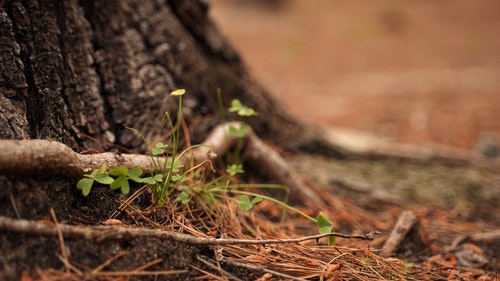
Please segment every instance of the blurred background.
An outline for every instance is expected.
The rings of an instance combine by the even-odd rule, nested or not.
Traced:
[[[487,137],[500,138],[500,0],[471,1],[467,0],[411,0],[407,1],[385,0],[374,1],[356,0],[212,0],[211,5],[211,16],[237,49],[255,78],[284,104],[295,115],[311,125],[366,132],[399,142],[422,145],[439,144],[460,148],[473,149],[479,141]]]

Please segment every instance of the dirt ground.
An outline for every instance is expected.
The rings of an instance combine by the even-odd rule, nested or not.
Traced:
[[[467,0],[449,1],[333,1],[329,0],[313,1],[296,0],[277,1],[213,0],[211,10],[214,19],[236,47],[253,72],[254,76],[296,115],[312,125],[360,130],[400,142],[419,144],[435,143],[472,150],[484,134],[500,134],[500,38],[497,33],[500,28],[500,2],[494,0],[482,1],[480,5]],[[282,3],[274,6],[261,3]]]
[[[61,185],[49,186],[41,180],[18,183],[19,189],[0,189],[0,205],[7,207],[2,210],[0,244],[0,279],[7,280],[40,280],[414,280],[499,280],[500,262],[498,232],[500,228],[500,176],[494,168],[403,160],[358,158],[341,160],[315,155],[300,155],[282,152],[292,171],[301,175],[306,185],[318,187],[325,207],[322,212],[333,221],[338,232],[359,234],[374,230],[382,232],[373,242],[339,239],[333,248],[318,240],[303,244],[231,245],[217,246],[152,236],[128,237],[121,226],[131,229],[164,229],[201,238],[293,238],[317,233],[311,222],[291,211],[285,225],[276,223],[282,215],[274,205],[262,201],[252,212],[241,212],[231,200],[206,213],[203,204],[181,206],[172,203],[162,208],[153,207],[151,193],[132,186],[138,197],[125,196],[105,188],[95,188],[87,198],[72,184],[61,178]],[[211,13],[260,81],[297,116],[314,126],[359,130],[401,142],[423,145],[437,143],[471,150],[484,133],[500,136],[500,37],[496,34],[500,28],[500,2],[493,0],[483,1],[481,5],[464,0],[448,1],[370,1],[291,0],[270,8],[255,4],[256,0],[213,0]],[[381,259],[376,254],[390,234],[402,210],[412,210],[419,220],[416,231],[403,241],[396,258]],[[299,277],[268,277],[262,269],[267,269]],[[316,215],[315,203],[298,207],[307,214]],[[5,218],[30,218],[23,227]],[[494,238],[479,240],[473,234],[493,234]],[[0,174],[0,185],[12,180]],[[56,219],[67,228],[53,226]],[[466,261],[477,263],[470,265],[462,264],[466,252]]]

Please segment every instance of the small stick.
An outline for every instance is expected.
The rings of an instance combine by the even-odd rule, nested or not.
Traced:
[[[267,239],[263,240],[241,239],[218,239],[211,237],[196,237],[191,235],[161,230],[162,229],[150,229],[114,226],[76,226],[64,224],[57,224],[57,226],[51,226],[40,222],[25,220],[21,220],[0,216],[0,230],[26,234],[33,234],[49,236],[55,236],[60,232],[64,238],[82,238],[99,242],[110,240],[125,240],[152,237],[180,242],[185,244],[210,246],[211,245],[264,244],[300,243],[309,240],[316,240],[325,237],[334,236],[344,238],[352,238],[366,240],[373,240],[376,232],[372,232],[362,235],[351,235],[339,233],[332,233],[322,234],[290,239]]]
[[[273,275],[276,277],[283,278],[284,280],[305,281],[307,280],[300,278],[299,278],[286,274],[282,273],[255,265],[242,263],[225,259],[224,260],[226,263],[231,264],[235,266],[244,268],[262,273],[268,273]]]
[[[223,274],[225,275],[223,276],[234,281],[244,281],[239,278],[235,276],[223,269],[209,262],[205,259],[200,256],[196,256],[196,259],[204,264],[208,267],[214,270],[218,271]]]
[[[51,207],[50,212],[54,221],[56,230],[60,245],[61,249],[61,253],[63,262],[65,266],[66,272],[69,273],[70,271],[70,263],[68,257],[67,250],[64,241],[63,235],[61,230],[60,230],[58,221],[54,210]]]
[[[395,254],[397,249],[400,244],[404,239],[412,227],[416,224],[417,220],[416,216],[413,212],[409,211],[405,211],[400,214],[397,222],[393,228],[389,237],[382,247],[380,254],[383,257],[389,257]]]

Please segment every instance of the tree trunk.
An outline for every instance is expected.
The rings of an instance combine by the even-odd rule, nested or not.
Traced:
[[[315,135],[290,116],[248,73],[238,55],[208,17],[207,1],[198,0],[66,1],[0,1],[0,139],[45,139],[59,141],[78,151],[90,149],[107,150],[119,146],[138,151],[143,144],[143,140],[128,128],[137,129],[147,140],[153,140],[166,133],[167,129],[162,119],[166,111],[175,116],[177,101],[167,96],[171,91],[180,88],[186,88],[183,106],[184,117],[190,130],[192,143],[200,143],[210,129],[222,122],[216,93],[220,89],[225,108],[234,97],[256,109],[260,114],[248,120],[256,134],[283,147],[298,148]],[[22,177],[0,173],[0,202],[1,206],[0,215],[33,220],[52,220],[50,209],[54,210],[60,222],[79,223],[84,222],[97,223],[118,207],[119,200],[112,198],[110,190],[98,189],[83,200],[73,181],[51,175],[26,175]],[[10,233],[0,232],[2,251],[0,258],[0,279],[19,279],[22,270],[32,271],[35,267],[61,267],[61,262],[54,256],[57,250],[47,254],[47,247],[58,248],[57,240],[31,239],[29,235],[20,236]],[[65,246],[74,249],[73,258],[96,267],[110,257],[100,254],[121,245],[109,244],[100,248],[94,260],[83,261],[89,257],[80,254],[91,242],[76,241]],[[182,253],[191,257],[181,267],[194,261],[191,247]],[[106,209],[94,207],[104,203]],[[170,256],[179,249],[171,249]]]
[[[298,136],[307,134],[262,87],[257,84],[247,72],[238,55],[208,17],[204,1],[156,1],[5,1],[1,8],[2,72],[0,116],[1,138],[27,139],[36,138],[57,140],[78,149],[104,148],[89,137],[133,149],[140,147],[143,141],[128,128],[138,129],[147,139],[155,139],[166,132],[162,117],[165,112],[175,113],[177,103],[168,97],[169,92],[178,88],[185,88],[184,111],[195,141],[200,141],[207,130],[220,122],[216,92],[220,89],[225,107],[234,98],[239,98],[244,103],[255,108],[261,115],[248,121],[260,136],[272,138],[278,142],[297,140]]]

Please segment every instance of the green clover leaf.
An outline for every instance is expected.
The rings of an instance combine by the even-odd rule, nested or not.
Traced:
[[[91,174],[83,174],[84,178],[80,179],[78,183],[77,184],[77,189],[82,190],[82,194],[83,196],[87,196],[90,192],[94,182],[97,182],[103,184],[109,184],[113,182],[113,178],[109,177],[108,173],[106,171],[106,166],[102,164],[99,168],[92,171]]]
[[[317,220],[317,224],[319,231],[320,234],[332,233],[334,230],[333,223],[320,212],[318,215]],[[329,239],[329,245],[335,245],[336,241],[336,237],[334,236],[330,236]]]
[[[165,148],[168,146],[160,142],[156,144],[151,150],[152,155],[155,156],[161,155],[165,153]]]
[[[242,138],[246,136],[249,130],[249,126],[244,123],[241,123],[238,129],[237,127],[231,125],[229,128],[228,133],[230,136],[234,136],[240,138]]]
[[[236,112],[239,116],[246,117],[254,116],[258,114],[254,109],[249,107],[242,104],[240,100],[236,99],[233,99],[231,103],[231,107],[229,108],[229,112]]]
[[[251,209],[255,204],[263,200],[260,196],[255,196],[251,201],[248,196],[244,195],[237,200],[238,205],[241,210],[247,211]]]
[[[226,170],[227,173],[232,177],[236,175],[236,174],[240,174],[244,173],[243,166],[240,164],[233,164],[229,166],[228,166]]]

